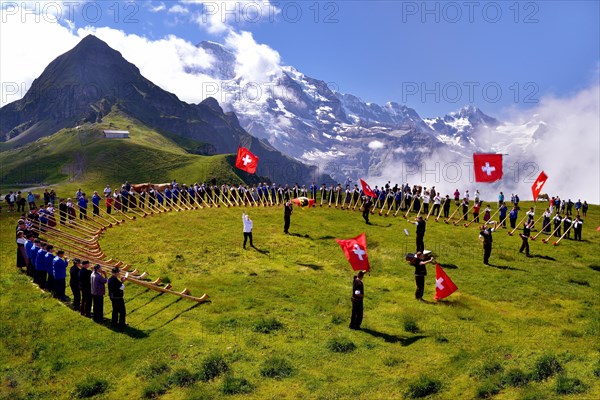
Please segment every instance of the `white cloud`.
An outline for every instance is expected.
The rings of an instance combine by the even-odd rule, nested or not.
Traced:
[[[178,4],[176,4],[168,9],[168,13],[186,15],[190,13],[189,9]]]
[[[373,150],[377,150],[382,149],[386,146],[385,145],[383,142],[376,140],[372,140],[368,145],[369,148]]]
[[[230,31],[234,31],[238,27],[243,27],[244,25],[275,21],[275,16],[281,12],[276,3],[272,3],[268,0],[224,0],[220,1],[190,0],[183,0],[182,3],[188,5],[197,7],[193,19],[196,24],[211,34],[223,34]]]
[[[166,5],[162,2],[161,3],[155,6],[151,4],[150,4],[148,8],[150,12],[157,13],[165,10],[166,9]]]

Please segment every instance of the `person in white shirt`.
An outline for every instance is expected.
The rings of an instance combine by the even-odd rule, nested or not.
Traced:
[[[250,246],[254,248],[252,234],[253,222],[248,215],[244,212],[242,213],[243,227],[243,233],[244,237],[243,248],[246,249],[246,244],[249,238],[250,243]]]

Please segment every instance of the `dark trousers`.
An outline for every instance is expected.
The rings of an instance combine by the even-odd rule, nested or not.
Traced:
[[[463,218],[466,222],[468,219],[468,208],[464,208],[463,206]]]
[[[106,211],[107,214],[111,214],[112,208],[111,206],[107,206]]]
[[[80,309],[81,299],[81,291],[79,287],[78,283],[76,284],[70,284],[71,292],[72,290],[73,300],[73,309],[78,310]]]
[[[529,255],[529,240],[528,242],[529,237],[522,237],[522,243],[521,247],[519,251],[520,253],[524,251],[525,250],[526,255]]]
[[[473,213],[474,220],[475,222],[479,222],[479,213]]]
[[[93,214],[94,216],[98,216],[99,214],[99,206],[98,206],[94,204],[92,206],[93,210]]]
[[[80,311],[81,315],[83,315],[87,317],[91,317],[92,302],[92,298],[91,291],[86,291],[82,290],[81,295],[81,300]]]
[[[50,292],[54,292],[54,277],[51,273],[47,273],[47,278],[45,288],[47,290]]]
[[[65,298],[65,287],[66,283],[64,278],[62,279],[54,279],[53,286],[53,288],[54,296],[60,300],[64,300]]]
[[[510,221],[510,225],[513,230],[516,226],[516,219],[512,219],[511,217]]]
[[[243,246],[244,250],[246,248],[246,244],[249,238],[251,248],[252,247],[254,247],[253,245],[252,232],[244,232],[244,239]]]
[[[370,210],[365,208],[364,212],[363,210],[363,215],[362,215],[367,224],[369,223],[369,220]]]
[[[484,243],[483,250],[484,248],[484,254],[483,258],[484,264],[488,264],[492,249],[492,243]]]
[[[352,299],[352,310],[351,321],[349,327],[352,329],[360,329],[361,324],[363,319],[363,303],[362,299]]]
[[[87,218],[87,209],[85,208],[80,208],[79,218],[82,219]]]
[[[433,215],[436,216],[439,214],[440,208],[440,204],[434,204],[432,212]]]
[[[500,215],[500,217],[499,217],[502,223],[502,226],[505,227],[506,227],[506,216]]]
[[[443,210],[444,218],[448,218],[449,216],[449,208],[445,208],[445,206]]]
[[[580,228],[574,230],[574,239],[577,240],[581,241],[582,240],[581,236],[582,232],[582,229]]]
[[[418,300],[422,299],[424,293],[425,277],[425,276],[416,275],[415,277],[416,287],[415,298]]]
[[[286,215],[285,217],[284,215],[284,233],[288,233],[291,221],[291,217]]]
[[[560,237],[561,235],[561,230],[560,226],[555,226],[554,230],[555,229],[556,230],[554,234],[555,237]]]
[[[424,234],[420,234],[420,233],[416,235],[416,247],[417,247],[416,251],[419,252],[423,252],[424,250]]]
[[[112,319],[111,324],[114,326],[125,327],[125,321],[126,311],[123,297],[119,299],[111,299],[112,307]]]
[[[46,283],[47,275],[45,270],[36,270],[35,272],[36,282],[42,290],[46,288]]]
[[[28,276],[34,277],[35,273],[35,270],[31,262],[31,260],[28,260],[27,266],[26,268],[26,272]]]
[[[94,295],[92,296],[93,306],[93,312],[94,316],[93,317],[94,321],[99,322],[103,322],[104,317],[103,316],[103,302],[104,296],[102,295]]]

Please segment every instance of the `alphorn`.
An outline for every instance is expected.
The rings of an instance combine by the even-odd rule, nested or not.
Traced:
[[[391,211],[394,206],[394,205],[398,206],[397,203],[395,196],[393,200],[390,204],[390,208],[389,206],[387,213],[386,212],[385,216],[388,217]]]
[[[543,233],[545,228],[549,225],[551,226],[551,220],[549,220],[548,224],[542,226],[542,227],[538,233],[534,236],[529,238],[533,241],[536,240],[537,237],[542,233]],[[542,216],[543,218],[543,215]]]
[[[413,206],[414,201],[416,197],[416,195],[412,197],[410,203],[409,201],[409,206],[406,212],[403,217],[403,218],[407,219],[408,215],[410,212]]]
[[[440,205],[440,209],[437,216],[436,215],[435,222],[438,222],[443,210],[444,205],[446,200],[444,200],[443,204],[441,201]]]
[[[384,210],[388,200],[387,193],[386,196],[382,203],[383,203],[381,208],[379,212],[378,213],[379,216],[382,216],[383,212],[383,210]]]
[[[336,188],[336,199],[335,206],[336,210],[338,208],[338,204],[340,195],[341,187],[340,190],[337,190]]]
[[[111,227],[116,223],[111,220],[107,220],[109,219],[102,217],[102,216],[99,211],[99,213],[97,215],[93,215],[93,217],[97,217],[98,218],[102,221],[108,224],[108,227]]]
[[[84,219],[88,224],[90,226],[99,229],[105,229],[113,225],[110,224],[108,225],[105,225],[98,221],[94,219],[93,220],[93,216],[89,217],[85,217],[85,219]]]
[[[528,217],[526,214],[523,219],[517,224],[516,224],[514,229],[512,231],[506,232],[509,234],[507,235],[513,236],[514,233],[519,227]]]
[[[426,222],[430,216],[432,212],[434,207],[433,208],[433,204],[429,204],[432,206],[429,209],[429,211],[426,217],[425,218]]]
[[[60,236],[51,236],[44,232],[40,232],[36,230],[33,230],[38,232],[39,237],[46,242],[55,240],[59,242],[64,246],[68,245],[69,246],[75,246],[78,248],[82,248],[79,246],[85,246],[81,249],[85,249],[88,252],[95,252],[92,254],[99,254],[100,248],[93,248],[88,244],[76,242],[71,239]]]
[[[324,206],[323,205],[324,195],[324,191],[325,193],[326,188],[321,188],[320,192],[321,196],[320,207]]]
[[[195,192],[194,195],[192,197],[193,200],[198,207],[198,208],[203,209],[204,207],[198,202],[196,198],[197,196],[197,195]]]
[[[329,200],[328,207],[330,208],[332,204],[333,198],[333,189],[328,192],[330,192],[329,195]]]
[[[450,216],[450,217],[447,218],[443,221],[447,224],[449,224],[449,221],[453,219],[453,218],[457,211],[461,208],[460,204],[456,209]]]
[[[425,204],[423,199],[421,199],[420,204],[419,210],[416,216],[417,219],[420,215],[424,207],[424,203]]]
[[[560,242],[567,234],[570,231],[574,224],[574,220],[565,231],[561,237],[556,241],[552,244],[555,246],[557,246]]]
[[[130,220],[134,220],[137,218],[134,216],[132,217],[128,215],[120,209],[116,209],[117,211],[118,212],[128,219]]]
[[[166,287],[161,287],[152,283],[139,280],[135,278],[128,277],[126,281],[148,288],[155,291],[166,293],[178,296],[183,298],[201,303],[205,302],[209,300],[209,297],[206,293],[199,297],[197,297],[190,295],[189,289],[185,288],[182,292],[177,292],[170,289],[170,285],[164,286]]]
[[[70,242],[65,239],[51,236],[47,236],[43,241],[50,242],[57,242],[63,247],[67,248],[68,247],[74,248],[80,251],[84,254],[91,256],[98,257],[103,257],[104,255],[101,250],[95,251],[97,250],[88,250],[87,247],[85,248],[80,247],[80,245]]]
[[[82,223],[79,221],[74,221],[67,225],[64,225],[72,229],[80,231],[80,232],[88,234],[92,236],[96,235],[101,233],[103,231],[100,229],[93,229],[87,225]]]
[[[562,221],[561,221],[551,234],[546,238],[541,241],[545,244],[549,241],[552,236],[555,235],[558,230],[561,229],[562,225]]]
[[[48,228],[50,229],[58,236],[64,237],[66,239],[72,240],[81,244],[88,246],[97,246],[98,242],[98,238],[94,237],[88,240],[81,238],[53,228]],[[32,229],[37,231],[40,233],[47,233],[51,234],[48,231],[44,232],[42,232],[37,229],[32,227]]]
[[[461,215],[463,216],[452,224],[456,226],[460,221],[460,220],[465,218],[465,215],[468,219],[468,216],[472,209],[474,208],[475,204],[474,202],[473,206],[468,209],[466,213],[465,213]]]
[[[117,225],[121,223],[123,223],[126,221],[123,219],[120,220],[116,218],[111,214],[107,213],[105,210],[101,208],[100,211],[104,214],[111,218],[112,218]]]
[[[486,225],[489,221],[492,221],[495,216],[500,210],[500,208],[498,208],[490,217],[488,221],[486,221]]]

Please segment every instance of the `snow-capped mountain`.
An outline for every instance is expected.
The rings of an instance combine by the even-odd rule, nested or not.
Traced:
[[[225,109],[235,112],[242,126],[252,135],[267,140],[275,148],[301,161],[317,165],[340,182],[348,176],[355,180],[362,176],[378,176],[386,165],[396,162],[417,163],[435,152],[451,152],[469,159],[474,151],[501,151],[515,145],[521,148],[532,143],[543,127],[541,121],[531,121],[518,126],[507,125],[485,114],[476,107],[466,107],[442,117],[424,119],[412,108],[392,102],[381,105],[366,102],[351,94],[343,94],[330,89],[325,82],[308,76],[290,66],[284,66],[266,82],[243,82],[236,75],[236,62],[234,54],[221,45],[213,42],[200,42],[200,46],[216,60],[209,70],[199,71],[221,80],[221,95],[219,99]],[[502,133],[502,139],[493,140],[495,133]]]

